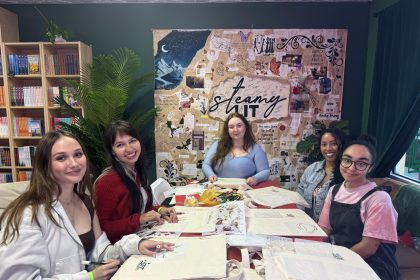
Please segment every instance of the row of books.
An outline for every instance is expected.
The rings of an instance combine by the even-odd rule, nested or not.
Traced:
[[[79,69],[79,65],[78,54],[54,54],[46,55],[46,61],[45,59],[46,67],[46,75],[77,75],[80,73]]]
[[[2,172],[1,174],[0,172],[0,183],[8,183],[13,182],[13,180],[12,173],[6,173]]]
[[[0,147],[0,166],[11,166],[11,162],[10,149],[9,147],[3,146],[4,147]]]
[[[30,117],[15,117],[13,121],[14,135],[19,137],[26,136],[42,136],[44,133],[44,121],[41,119],[34,119]]]
[[[37,54],[24,55],[20,54],[9,54],[8,56],[9,70],[9,74],[14,75],[40,74],[40,56]]]
[[[6,105],[5,96],[4,90],[4,86],[0,85],[0,106],[4,106]]]
[[[28,170],[27,171],[21,170],[19,172],[18,170],[17,177],[17,181],[26,181],[30,180],[32,173],[32,171]]]
[[[75,118],[73,117],[55,117],[51,118],[51,125],[55,131],[61,129],[61,123],[65,123],[71,125],[75,125]]]
[[[9,136],[8,127],[8,117],[6,116],[1,116],[0,119],[0,137],[5,138],[7,138]]]
[[[21,146],[23,147],[19,147],[15,148],[15,161],[17,166],[30,167],[34,166],[33,165],[33,160],[35,155],[36,147],[37,146]]]
[[[49,102],[51,107],[52,106],[59,107],[59,104],[55,103],[54,99],[58,97],[63,97],[64,100],[71,106],[80,106],[80,102],[79,102],[74,98],[76,90],[74,87],[63,87],[53,86],[55,87],[50,87],[48,90]]]
[[[43,102],[42,87],[40,86],[19,86],[17,87],[11,87],[10,90],[11,105],[14,106],[43,106]]]

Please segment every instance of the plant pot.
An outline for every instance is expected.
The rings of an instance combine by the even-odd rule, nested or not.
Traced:
[[[61,36],[63,35],[56,35],[54,41],[57,42],[66,42],[66,40]]]

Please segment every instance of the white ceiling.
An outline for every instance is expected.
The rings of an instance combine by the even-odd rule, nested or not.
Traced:
[[[227,3],[250,2],[370,2],[373,0],[0,0],[0,4],[86,4],[117,3]]]

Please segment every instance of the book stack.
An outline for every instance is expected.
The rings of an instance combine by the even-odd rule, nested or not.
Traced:
[[[22,146],[24,147],[19,147],[15,148],[15,157],[16,165],[19,166],[28,167],[32,167],[32,165],[35,153],[36,147],[37,146]]]
[[[9,74],[14,75],[40,74],[39,55],[33,54],[35,55],[26,55],[14,54],[10,54],[9,56],[8,54],[9,70]]]
[[[42,119],[35,119],[28,117],[15,117],[13,122],[14,130],[14,135],[18,137],[33,136],[42,136],[44,133],[44,124]]]
[[[9,173],[4,172],[0,173],[0,183],[8,183],[13,182],[13,180],[12,173]]]
[[[74,117],[54,117],[52,118],[52,122],[51,124],[54,130],[58,130],[61,129],[62,125],[62,123],[65,123],[70,125],[74,125],[76,124],[75,119]]]
[[[8,117],[6,116],[2,117],[0,117],[0,138],[7,138],[8,136]]]
[[[4,86],[0,85],[0,107],[2,107],[6,105],[5,101]],[[1,72],[0,74],[1,76]]]
[[[17,181],[26,181],[30,180],[32,173],[32,171],[28,171],[20,170],[19,172],[18,170],[17,177]]]
[[[58,54],[51,54],[47,55],[45,60],[46,64],[46,75],[79,75],[79,62],[77,53],[60,53]]]
[[[75,107],[80,106],[80,102],[76,100],[74,96],[75,96],[76,90],[74,87],[65,87],[53,86],[55,87],[51,87],[48,89],[49,101],[50,106],[51,106],[59,107],[59,104],[55,103],[54,100],[59,97],[62,97],[70,106]]]
[[[1,147],[0,148],[0,166],[11,166],[10,148],[5,146]]]
[[[40,86],[20,86],[18,87],[11,87],[10,89],[10,93],[11,105],[14,106],[43,106],[42,87]]]

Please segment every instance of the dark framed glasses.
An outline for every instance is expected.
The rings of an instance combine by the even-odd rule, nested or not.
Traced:
[[[367,163],[363,161],[354,161],[348,158],[344,157],[341,160],[341,166],[345,168],[350,168],[353,163],[355,167],[355,169],[361,171],[365,171],[371,164],[372,163]]]

